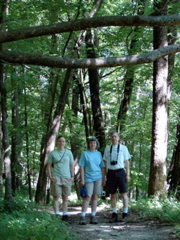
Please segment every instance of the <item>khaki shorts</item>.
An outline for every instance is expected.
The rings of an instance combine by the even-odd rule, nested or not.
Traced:
[[[73,181],[68,178],[63,178],[55,176],[52,177],[56,180],[52,181],[51,180],[50,189],[50,194],[53,196],[62,196],[60,195],[66,196],[70,196],[71,192],[72,182]]]
[[[102,179],[100,179],[98,180],[93,182],[85,183],[85,186],[87,190],[88,194],[89,198],[90,197],[93,195],[100,195],[102,192]]]

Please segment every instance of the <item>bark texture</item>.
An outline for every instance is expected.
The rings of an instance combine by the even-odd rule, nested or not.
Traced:
[[[153,16],[113,16],[97,17],[85,19],[85,18],[67,22],[57,24],[40,26],[23,29],[14,30],[12,31],[2,32],[0,36],[0,42],[2,43],[20,40],[20,39],[24,39],[41,36],[45,36],[55,34],[75,31],[84,30],[91,28],[114,26],[157,26],[157,27],[161,26],[165,26],[180,25],[180,14],[173,14],[175,15]]]
[[[89,78],[90,90],[91,98],[91,102],[93,118],[93,129],[95,133],[95,135],[99,141],[101,147],[104,147],[105,139],[104,125],[102,115],[102,113],[100,101],[99,87],[100,89],[99,82],[99,74],[97,69],[88,69]],[[86,47],[87,57],[91,58],[95,58],[96,56],[94,45],[94,40],[90,29],[87,33],[86,38]]]
[[[92,68],[109,67],[124,66],[135,65],[140,64],[151,63],[156,60],[170,54],[174,54],[178,52],[180,52],[180,44],[178,44],[171,46],[161,47],[150,52],[145,54],[119,57],[103,58],[105,57],[99,58],[90,58],[82,59],[64,58],[34,54],[17,53],[0,51],[0,59],[1,63],[12,64],[14,63],[19,64],[25,64],[41,66],[46,66],[54,68]]]
[[[168,57],[163,57],[154,62],[153,69],[153,110],[152,133],[152,142],[151,159],[150,170],[149,189],[148,194],[160,197],[165,197],[167,193],[166,172],[167,148],[167,123],[168,119],[167,100],[167,92],[168,70]],[[167,44],[167,27],[154,27],[154,49],[166,46]],[[166,12],[166,7],[164,7],[167,1],[161,1],[154,5],[158,10],[157,14],[162,14]]]
[[[50,129],[46,137],[44,148],[42,151],[43,154],[41,154],[40,163],[40,170],[39,175],[36,192],[35,199],[37,203],[44,204],[46,201],[46,187],[47,181],[46,166],[47,160],[49,153],[53,150],[55,146],[55,142],[57,134],[58,134],[59,128],[67,99],[71,81],[71,74],[72,70],[68,69],[63,84],[59,98],[58,104],[57,104],[53,120],[49,129]]]

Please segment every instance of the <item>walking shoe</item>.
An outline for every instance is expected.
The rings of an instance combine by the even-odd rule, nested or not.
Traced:
[[[68,215],[63,215],[62,218],[63,221],[68,221]]]
[[[91,216],[90,219],[90,224],[98,224],[98,222],[96,216]]]
[[[79,224],[82,225],[86,225],[86,221],[85,217],[81,216],[80,219]]]
[[[128,213],[122,213],[122,218],[123,222],[127,222],[128,217]]]
[[[112,214],[111,220],[109,220],[109,224],[110,223],[118,222],[118,214],[114,212]]]

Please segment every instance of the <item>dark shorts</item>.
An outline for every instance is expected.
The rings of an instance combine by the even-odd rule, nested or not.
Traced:
[[[126,193],[128,191],[126,181],[126,174],[124,169],[119,169],[121,170],[115,171],[108,170],[107,177],[107,185],[109,193],[110,194],[114,194],[118,191],[116,190],[119,189],[119,192],[122,193]]]

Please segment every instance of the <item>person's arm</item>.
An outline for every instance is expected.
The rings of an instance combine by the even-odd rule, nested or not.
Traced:
[[[54,179],[51,174],[51,167],[52,163],[48,162],[47,165],[47,173],[50,180],[53,181]]]
[[[71,175],[71,179],[74,180],[74,162],[72,162],[71,164],[70,162],[70,167]]]
[[[84,167],[80,166],[80,171],[81,181],[81,185],[84,186],[85,185],[84,176]]]
[[[108,171],[108,164],[106,160],[104,160],[105,170],[104,168],[105,174],[106,175]]]
[[[105,186],[106,184],[106,171],[104,166],[102,169],[101,167],[102,175],[102,185]]]
[[[127,160],[123,163],[125,163],[126,173],[127,182],[131,181],[130,180],[130,167],[129,160]]]

